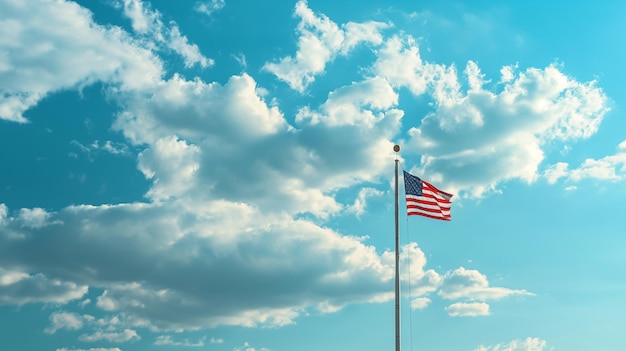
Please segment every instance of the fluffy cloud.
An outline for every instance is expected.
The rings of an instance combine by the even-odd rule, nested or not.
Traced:
[[[405,282],[409,285],[411,290],[404,292],[414,297],[420,297],[436,290],[442,285],[442,275],[432,269],[425,270],[427,262],[425,254],[419,247],[417,243],[413,242],[401,247],[400,260],[400,275],[401,281]],[[395,265],[395,256],[390,252],[384,255],[385,260],[392,266]],[[417,300],[424,304],[426,300]]]
[[[79,340],[87,342],[94,342],[98,341],[105,340],[109,342],[115,342],[119,343],[131,341],[135,341],[141,339],[135,330],[129,329],[124,329],[123,331],[117,332],[113,332],[97,331],[92,334],[82,334],[79,338]]]
[[[108,153],[116,155],[127,156],[131,156],[131,151],[128,145],[124,143],[117,142],[106,140],[103,144],[99,140],[95,140],[89,145],[84,145],[79,142],[73,139],[70,143],[81,151],[82,154],[86,155],[88,160],[93,161],[96,155],[100,155],[104,153]],[[78,158],[79,156],[75,153],[70,153],[71,157]]]
[[[163,46],[177,53],[184,59],[185,65],[188,68],[192,67],[197,64],[203,68],[214,65],[214,61],[201,54],[199,47],[195,44],[190,44],[187,38],[182,35],[178,26],[175,22],[170,22],[168,26],[163,23],[161,19],[162,16],[159,11],[152,10],[149,5],[140,0],[123,0],[123,3],[117,6],[122,7],[123,14],[131,20],[132,27],[134,31],[148,41],[146,47],[158,47]],[[205,5],[202,9],[208,9]]]
[[[531,183],[540,175],[538,168],[544,158],[542,147],[546,142],[572,140],[589,137],[596,132],[599,124],[607,110],[606,98],[595,82],[580,83],[565,75],[554,65],[541,69],[531,68],[517,74],[506,82],[498,94],[483,88],[485,81],[476,64],[470,61],[465,71],[470,88],[466,93],[462,93],[454,77],[438,80],[434,88],[434,94],[436,110],[425,116],[420,126],[411,129],[408,143],[423,154],[418,174],[428,174],[430,178],[445,184],[446,189],[456,192],[464,190],[465,195],[479,197],[488,191],[495,190],[498,183],[512,179],[520,179]],[[445,82],[444,88],[437,88]]]
[[[245,202],[270,210],[298,213],[308,212],[323,218],[340,211],[344,208],[330,194],[338,189],[351,186],[362,181],[375,181],[392,162],[390,139],[400,127],[401,111],[392,108],[397,98],[385,80],[375,79],[353,84],[330,93],[328,99],[317,109],[306,106],[299,111],[295,126],[289,126],[279,108],[266,104],[261,90],[250,75],[232,76],[225,85],[214,83],[208,84],[198,79],[189,81],[177,76],[160,84],[149,98],[141,94],[124,97],[125,111],[119,115],[114,127],[138,145],[150,145],[140,156],[140,169],[155,182],[148,196],[157,200],[176,195],[205,200],[219,198],[236,202]],[[171,167],[172,161],[178,167]]]
[[[156,345],[170,345],[174,346],[195,347],[201,347],[205,346],[205,336],[196,342],[192,342],[186,339],[182,341],[175,341],[172,336],[168,335],[162,335],[157,337],[154,343]],[[215,341],[215,339],[211,339],[211,341]],[[213,343],[215,342],[210,342]]]
[[[158,12],[149,10],[151,9],[144,5],[143,1],[139,0],[123,0],[122,6],[124,15],[131,20],[132,27],[134,31],[139,33],[144,34],[157,30],[162,24],[159,19],[160,15]]]
[[[250,343],[246,342],[241,346],[236,347],[235,346],[234,351],[270,351],[270,349],[263,347],[259,348],[255,347],[253,347]]]
[[[428,179],[438,182],[450,191],[471,197],[479,197],[490,191],[496,190],[498,183],[517,178],[531,183],[541,175],[539,167],[544,158],[543,147],[547,142],[573,140],[589,137],[595,133],[607,109],[606,97],[594,82],[581,83],[562,73],[555,64],[542,69],[532,68],[519,72],[517,67],[509,66],[503,68],[501,80],[493,90],[484,88],[487,82],[476,63],[469,61],[464,71],[468,90],[464,91],[455,66],[425,62],[422,58],[416,40],[406,35],[396,35],[386,40],[377,53],[377,59],[371,69],[372,73],[388,80],[391,85],[398,88],[407,87],[414,96],[426,95],[432,99],[433,111],[428,113],[419,122],[407,121],[420,125],[410,129],[405,151],[417,150],[421,157],[421,165],[412,171],[419,175],[428,174]]]
[[[386,40],[384,44],[376,53],[376,60],[371,69],[372,73],[389,81],[394,87],[399,88],[406,87],[416,96],[422,95],[426,92],[428,87],[433,85],[435,81],[446,82],[450,75],[446,75],[446,69],[444,65],[439,65],[426,62],[421,59],[419,48],[416,41],[413,37],[409,36],[394,35]]]
[[[39,228],[50,224],[48,221],[51,215],[42,208],[34,208],[32,209],[21,209],[19,213],[19,217],[18,219],[21,223],[22,226],[34,228]]]
[[[79,282],[106,289],[98,299],[97,307],[104,310],[124,313],[127,325],[150,325],[165,329],[195,328],[203,326],[230,325],[282,325],[291,323],[304,309],[317,305],[337,308],[358,301],[380,301],[386,299],[392,274],[389,266],[383,265],[374,249],[353,238],[343,236],[305,221],[265,215],[242,205],[232,205],[227,209],[225,203],[205,204],[198,207],[192,204],[170,203],[161,205],[139,204],[94,207],[90,206],[71,207],[54,216],[62,219],[63,225],[34,228],[18,227],[12,220],[0,236],[0,266],[9,266],[17,262],[30,271],[37,271],[68,282]],[[117,331],[90,335],[89,339],[100,338],[129,337]],[[9,231],[20,231],[25,239],[16,240],[6,237]],[[2,291],[28,277],[18,277],[2,286]],[[7,294],[15,304],[17,298],[27,299],[27,294]],[[84,286],[73,298],[82,297],[87,290]],[[57,285],[75,287],[73,283],[59,283]],[[49,295],[53,291],[48,285],[46,291]]]
[[[83,328],[83,320],[81,316],[75,313],[59,311],[52,314],[49,317],[51,324],[50,326],[44,329],[44,332],[48,334],[53,334],[62,329],[67,330],[78,330]]]
[[[0,301],[0,305],[21,305],[29,303],[56,303],[63,304],[82,297],[87,293],[87,286],[55,279],[50,279],[45,275],[40,273],[31,275],[19,270],[8,270],[1,267],[13,266],[0,264]],[[10,241],[21,240],[12,237]]]
[[[476,270],[469,270],[461,267],[449,272],[442,274],[432,269],[426,269],[426,258],[423,252],[416,243],[410,243],[402,247],[400,265],[401,263],[401,280],[410,287],[410,291],[406,290],[402,293],[415,298],[411,302],[411,309],[424,309],[430,304],[431,300],[427,295],[434,292],[443,299],[464,300],[464,302],[455,303],[447,307],[446,311],[452,316],[477,316],[489,314],[489,305],[485,301],[496,300],[515,295],[532,296],[533,294],[523,289],[519,290],[500,287],[491,287],[485,275]],[[383,255],[383,261],[393,266],[393,253],[389,252]]]
[[[383,192],[373,188],[362,188],[359,192],[354,202],[347,210],[348,213],[353,213],[359,218],[365,211],[367,204],[367,200],[371,197],[375,197],[383,195]]]
[[[194,7],[194,10],[200,13],[202,13],[208,16],[210,16],[217,11],[221,10],[225,5],[225,0],[212,0],[208,1],[198,1]]]
[[[499,299],[513,295],[533,295],[525,290],[516,290],[498,287],[490,287],[486,277],[478,271],[474,270],[469,270],[462,267],[448,273],[444,276],[442,285],[438,292],[441,297],[448,299],[455,299],[464,298],[472,300]]]
[[[135,329],[121,328],[125,322],[121,320],[117,315],[110,318],[101,318],[97,319],[93,316],[87,314],[81,315],[75,313],[63,311],[58,311],[50,314],[50,325],[43,330],[48,334],[53,334],[60,330],[80,330],[85,328],[86,332],[80,335],[78,339],[84,342],[92,342],[105,341],[117,343],[121,343],[140,340],[141,338]]]
[[[190,189],[194,186],[194,174],[198,169],[199,148],[194,145],[190,145],[183,141],[179,140],[174,137],[158,139],[153,148],[148,149],[138,155],[139,168],[148,179],[153,179],[153,185],[147,195],[153,199],[158,200],[181,194]]]
[[[0,203],[0,226],[3,225],[7,218],[8,214],[8,208],[4,203]]]
[[[413,311],[414,310],[424,309],[429,305],[431,301],[429,298],[421,297],[420,298],[416,298],[412,300],[411,299],[410,306]]]
[[[569,164],[564,162],[559,162],[547,168],[544,172],[544,176],[550,184],[555,184],[560,178],[565,178],[570,182],[577,182],[588,178],[613,181],[618,181],[626,179],[626,139],[618,145],[618,151],[613,155],[606,156],[600,159],[587,159],[577,168],[569,170]]]
[[[209,342],[212,344],[220,344],[224,343],[224,340],[220,338],[218,338],[212,337]]]
[[[0,12],[3,25],[0,28],[0,72],[0,118],[18,122],[26,122],[23,113],[51,93],[66,89],[75,89],[97,82],[105,82],[114,84],[126,89],[137,89],[157,81],[162,73],[161,62],[150,50],[136,46],[130,36],[119,28],[101,26],[93,22],[92,15],[89,11],[73,2],[37,0],[22,4],[14,1],[2,2],[0,6]]]
[[[264,69],[272,73],[279,79],[289,84],[292,89],[302,92],[315,80],[315,76],[322,73],[327,63],[340,54],[346,54],[361,42],[376,44],[380,44],[383,39],[380,31],[388,26],[384,23],[376,22],[356,23],[350,22],[340,27],[326,16],[322,14],[316,15],[307,5],[306,0],[300,0],[295,7],[294,15],[300,18],[297,30],[299,34],[298,49],[295,57],[288,56],[280,59],[278,63],[266,63]]]
[[[214,147],[223,147],[227,152],[229,147],[235,147],[239,143],[244,143],[266,137],[289,129],[278,107],[269,107],[261,95],[254,79],[245,73],[239,76],[232,76],[224,86],[217,83],[205,83],[199,79],[187,80],[178,75],[153,87],[150,96],[146,97],[142,94],[120,96],[121,103],[126,105],[126,110],[119,117],[114,127],[120,130],[134,143],[154,143],[159,139],[175,134],[186,140],[196,142],[210,137]]]
[[[523,340],[514,340],[508,343],[502,344],[498,344],[490,346],[480,346],[473,351],[541,351],[546,350],[547,341],[541,339],[529,337]]]
[[[322,123],[330,127],[336,127],[348,125],[359,125],[369,127],[375,126],[377,122],[384,118],[384,112],[392,112],[391,108],[397,104],[398,100],[398,96],[386,80],[381,78],[372,78],[359,82],[353,82],[351,85],[342,87],[330,93],[327,100],[319,107],[319,111],[312,111],[307,107],[301,109],[296,117],[296,121],[301,124],[306,122],[312,124]]]
[[[386,301],[392,297],[393,253],[377,254],[374,247],[365,245],[361,239],[344,236],[305,220],[294,220],[287,216],[264,213],[242,204],[214,203],[195,203],[169,200],[157,203],[70,207],[52,215],[59,225],[31,228],[19,226],[17,221],[9,220],[0,232],[0,266],[19,264],[29,271],[41,272],[39,276],[50,275],[57,286],[80,287],[70,299],[78,299],[86,293],[87,286],[102,291],[95,306],[101,310],[120,314],[123,319],[99,320],[71,314],[55,314],[51,319],[50,331],[88,325],[94,330],[80,337],[85,341],[107,340],[120,342],[138,339],[139,335],[131,328],[148,326],[165,330],[191,329],[221,325],[278,326],[293,323],[294,319],[311,308],[327,314],[351,303]],[[432,270],[425,270],[425,254],[413,243],[402,248],[402,280],[410,280],[415,308],[423,308],[428,302],[422,295],[437,291],[445,298],[491,299],[522,292],[488,287],[485,277],[476,272],[462,269],[442,275]],[[30,277],[26,274],[4,274],[2,290]],[[5,292],[7,303],[22,303],[43,301],[35,299],[16,301],[27,297],[20,291]],[[448,313],[470,315],[457,309],[479,305],[457,305]],[[18,232],[20,239],[8,234]],[[46,285],[46,293],[54,291]]]
[[[489,305],[486,303],[478,302],[466,303],[462,303],[460,302],[449,305],[445,309],[451,317],[469,317],[484,316],[489,315]]]

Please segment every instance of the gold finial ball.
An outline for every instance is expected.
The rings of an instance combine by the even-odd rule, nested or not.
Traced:
[[[399,152],[400,150],[400,146],[398,145],[394,145],[393,149],[395,152]]]

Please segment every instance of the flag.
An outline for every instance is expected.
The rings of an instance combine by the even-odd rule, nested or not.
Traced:
[[[451,200],[452,194],[441,191],[431,184],[405,171],[404,176],[406,199],[407,215],[418,215],[440,220],[451,220],[450,210],[451,206]]]

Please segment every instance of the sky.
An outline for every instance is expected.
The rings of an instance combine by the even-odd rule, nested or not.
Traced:
[[[0,0],[0,348],[8,350],[94,351],[183,350],[244,351],[388,350],[394,348],[394,164],[454,195],[450,222],[406,215],[400,182],[401,341],[403,350],[457,351],[623,351],[626,316],[626,143],[624,45],[626,2],[613,1],[407,1],[80,0]]]

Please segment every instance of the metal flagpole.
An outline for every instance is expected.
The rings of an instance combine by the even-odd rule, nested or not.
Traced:
[[[399,279],[400,281],[399,268],[399,220],[398,187],[398,165],[399,161],[397,153],[400,151],[400,146],[395,144],[393,148],[396,153],[395,166],[395,342],[395,350],[400,351],[400,295],[399,297],[400,290],[400,286]]]

